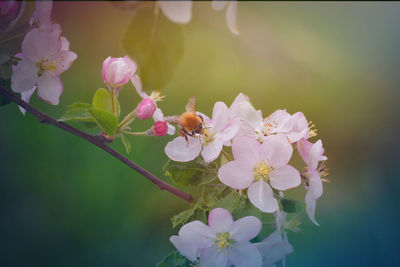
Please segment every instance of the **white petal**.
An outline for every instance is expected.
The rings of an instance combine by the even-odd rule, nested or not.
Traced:
[[[238,220],[233,223],[232,228],[230,232],[233,239],[237,242],[245,242],[249,241],[257,236],[260,231],[262,226],[262,222],[257,218],[253,216],[248,216],[242,218]]]
[[[181,162],[185,162],[193,160],[199,155],[201,150],[202,146],[199,139],[198,138],[194,138],[188,137],[188,144],[185,139],[186,138],[180,137],[176,137],[175,139],[167,144],[165,148],[165,152],[169,158],[175,161]]]
[[[171,236],[170,239],[170,241],[180,253],[191,261],[194,262],[196,261],[198,256],[199,256],[199,251],[198,247],[193,244],[189,242],[187,242],[180,237],[178,236]]]
[[[70,42],[66,39],[68,38],[62,36],[61,39],[61,51],[68,51],[70,46]]]
[[[235,160],[229,162],[225,164],[219,169],[218,176],[221,182],[230,187],[240,190],[247,188],[250,186],[254,179],[253,170],[253,165],[248,165],[248,163],[244,161]]]
[[[315,199],[317,199],[321,197],[323,193],[323,188],[322,181],[317,171],[315,170],[311,169],[308,171],[309,177],[309,185],[308,189],[311,193]]]
[[[255,165],[255,164],[261,161],[260,154],[261,145],[258,141],[253,138],[246,136],[242,136],[234,139],[232,146],[232,152],[235,159],[236,160],[247,162],[249,166],[251,166],[252,169]]]
[[[208,223],[210,227],[214,233],[223,233],[228,232],[231,230],[232,222],[233,224],[233,219],[231,213],[227,210],[223,208],[215,208],[209,213],[208,222]]]
[[[293,252],[293,248],[288,241],[286,233],[284,234],[284,238],[282,238],[282,234],[280,230],[277,230],[271,234],[261,242],[254,244],[259,251],[263,259],[263,266],[272,266],[279,261],[284,259],[286,255],[287,255]]]
[[[55,60],[57,65],[57,69],[56,73],[59,75],[71,67],[72,63],[77,59],[77,55],[73,52],[71,51],[60,51],[54,59]]]
[[[237,1],[230,1],[226,11],[226,22],[228,27],[233,34],[238,35],[239,33],[238,29],[237,28],[237,11],[238,5]]]
[[[229,117],[228,108],[225,103],[221,102],[216,102],[213,109],[212,119],[213,123],[213,131],[218,132],[222,131],[225,127],[229,121]]]
[[[313,195],[310,191],[307,191],[305,198],[306,210],[307,213],[310,219],[315,225],[319,226],[320,225],[316,222],[315,217],[316,200]]]
[[[202,151],[201,154],[205,162],[208,163],[213,161],[216,159],[217,159],[221,152],[223,146],[223,142],[219,141],[220,140],[215,140],[215,141],[208,144],[204,146]]]
[[[143,91],[142,87],[142,83],[140,78],[136,73],[131,79],[131,81],[136,90],[139,95],[140,96],[144,99],[150,97]]]
[[[153,114],[153,119],[155,122],[164,120],[164,116],[160,108],[157,108]]]
[[[260,111],[255,110],[255,109],[249,102],[245,101],[241,102],[239,102],[237,106],[237,116],[241,118],[243,120],[247,122],[254,128],[258,127],[263,121],[262,115]]]
[[[36,62],[41,60],[44,58],[48,58],[50,55],[55,54],[60,50],[62,45],[60,35],[62,30],[46,31],[40,30],[35,28],[29,31],[26,35],[22,43],[22,52],[25,58],[31,59],[31,60]]]
[[[28,59],[22,59],[18,64],[13,70],[12,76],[11,79],[11,87],[13,91],[19,93],[29,91],[38,83],[38,68],[36,67],[34,62]]]
[[[269,176],[270,180],[270,183],[272,187],[278,190],[286,190],[299,186],[301,182],[301,178],[299,173],[297,169],[289,165],[287,165],[273,171]]]
[[[218,252],[216,246],[214,246],[204,249],[200,252],[200,266],[203,267],[225,267],[227,266],[228,258],[227,254],[223,252]]]
[[[262,180],[258,180],[260,181],[255,181],[249,188],[247,194],[251,203],[259,209],[264,212],[266,212],[271,213],[276,211],[278,207],[278,203],[276,199],[274,198],[272,189],[271,188],[267,183]]]
[[[24,92],[21,93],[21,99],[28,103],[29,103],[30,99],[32,95],[35,91],[36,90],[36,86],[34,86],[31,90]],[[19,108],[22,114],[24,115],[26,114],[26,110],[20,106],[19,107]]]
[[[264,143],[262,144],[261,149],[262,158],[266,159],[274,168],[279,168],[286,165],[289,161],[291,157],[293,152],[293,148],[286,138],[282,136],[270,136],[265,139]]]
[[[234,138],[237,134],[241,126],[241,121],[238,119],[234,119],[234,120],[229,123],[230,124],[225,125],[225,128],[220,132],[216,134],[215,138],[220,140],[220,141],[225,143],[228,141],[229,141]]]
[[[39,77],[38,84],[38,96],[43,100],[53,105],[58,105],[59,103],[59,99],[63,91],[63,87],[60,77],[49,72],[45,72]]]
[[[213,0],[212,3],[212,8],[217,11],[219,11],[225,8],[228,2],[229,1],[221,1]]]
[[[261,267],[262,265],[262,258],[257,248],[252,243],[248,242],[244,242],[242,243],[238,243],[233,245],[229,252],[229,260],[233,263],[235,267]]]
[[[192,15],[192,2],[190,1],[158,1],[158,5],[159,4],[161,9],[168,19],[175,23],[180,23],[185,24],[189,22],[190,22]]]
[[[175,134],[175,130],[176,130],[174,126],[168,123],[167,122],[168,129],[167,134],[170,135],[174,135]]]
[[[185,242],[191,243],[192,244],[198,248],[206,248],[212,245],[216,237],[209,227],[200,221],[193,221],[183,226],[182,227],[179,232],[179,237]]]

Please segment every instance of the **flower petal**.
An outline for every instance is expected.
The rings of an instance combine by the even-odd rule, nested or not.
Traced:
[[[59,103],[59,99],[63,91],[63,86],[60,77],[49,72],[45,72],[39,77],[38,82],[38,96],[43,100],[53,105],[58,105]]]
[[[174,135],[175,134],[175,130],[176,130],[174,126],[168,123],[167,122],[168,129],[167,134],[170,135]]]
[[[212,9],[217,10],[215,11],[219,11],[225,8],[227,3],[229,2],[227,1],[223,1],[213,0],[212,3]]]
[[[21,99],[28,103],[29,103],[30,99],[32,95],[35,91],[36,90],[36,86],[34,86],[31,90],[27,91],[21,93]],[[22,114],[24,115],[26,114],[26,110],[20,106],[19,107],[19,108]]]
[[[185,162],[193,160],[199,155],[201,150],[202,146],[199,139],[195,138],[188,137],[188,142],[186,142],[185,138],[181,137],[177,137],[172,141],[171,141],[167,144],[165,148],[165,152],[169,158],[175,161],[181,162]]]
[[[305,196],[306,211],[310,219],[315,225],[319,226],[319,225],[315,219],[315,218],[316,200],[313,195],[311,191],[307,191],[307,192]]]
[[[203,267],[226,267],[228,262],[228,257],[226,253],[222,252],[218,252],[216,246],[211,246],[211,247],[204,249],[200,252],[200,266]]]
[[[309,185],[308,189],[316,200],[317,199],[323,194],[323,188],[322,181],[317,171],[312,169],[311,168],[308,172],[309,176]]]
[[[57,71],[55,72],[59,75],[71,67],[72,63],[76,60],[77,56],[74,52],[70,51],[60,51],[55,58],[57,66]]]
[[[235,160],[229,162],[225,164],[219,169],[218,176],[221,182],[230,187],[240,190],[247,188],[250,186],[254,179],[253,172],[253,165],[248,165],[248,163],[244,161]]]
[[[219,141],[220,140],[215,140],[215,141],[208,144],[204,146],[202,151],[201,154],[205,162],[208,163],[213,161],[216,159],[217,159],[221,152],[223,146],[223,142]]]
[[[223,208],[215,208],[209,213],[208,222],[208,223],[210,227],[214,233],[219,233],[230,232],[233,221],[233,219],[231,213],[227,210]]]
[[[213,109],[212,119],[213,123],[213,131],[215,132],[219,132],[223,130],[229,121],[229,119],[228,108],[224,102],[216,102]]]
[[[290,165],[287,165],[280,168],[276,169],[269,175],[270,181],[271,186],[276,189],[279,190],[286,190],[299,186],[301,182],[301,178],[298,170]]]
[[[272,189],[271,188],[267,183],[262,180],[258,180],[260,181],[255,181],[249,188],[247,194],[251,203],[259,209],[264,212],[266,212],[270,213],[275,212],[278,208],[278,203],[276,199],[274,198]]]
[[[216,134],[215,138],[225,143],[229,141],[234,138],[237,134],[241,126],[241,122],[239,119],[235,119],[228,124],[225,127],[222,131]]]
[[[282,136],[269,136],[264,142],[261,147],[261,152],[262,158],[266,159],[274,168],[279,168],[286,165],[289,161],[292,155],[293,148],[286,138]]]
[[[288,241],[286,232],[284,234],[284,238],[282,238],[282,232],[279,230],[277,230],[271,234],[261,242],[254,244],[259,251],[263,259],[263,266],[272,266],[279,261],[284,259],[286,255],[287,255],[293,252],[293,248]]]
[[[235,159],[236,160],[238,160],[246,162],[253,168],[255,164],[261,161],[260,155],[260,151],[261,145],[258,141],[250,137],[246,136],[242,136],[237,138],[233,141],[232,148],[232,152]]]
[[[238,243],[233,245],[229,252],[229,258],[230,262],[232,262],[235,267],[261,267],[262,265],[262,258],[257,248],[252,243],[248,242],[244,242],[242,243]]]
[[[256,237],[260,231],[262,226],[262,222],[256,217],[252,216],[249,216],[241,218],[233,223],[232,228],[230,232],[233,239],[237,242],[246,242]]]
[[[59,53],[62,45],[60,36],[61,34],[61,29],[59,30],[55,27],[57,30],[51,31],[45,31],[37,29],[36,28],[29,31],[26,35],[22,43],[22,52],[25,58],[30,59],[35,62],[42,60],[49,57],[53,54]]]
[[[13,68],[13,71],[11,79],[11,87],[13,91],[18,93],[30,91],[38,82],[38,70],[34,62],[28,59],[24,59],[19,62],[17,66]]]
[[[214,241],[216,236],[215,235],[212,231],[211,228],[200,221],[193,221],[183,226],[182,227],[179,232],[179,237],[181,237],[184,242],[186,242],[190,243],[198,248],[206,248],[212,245]]]
[[[170,241],[180,253],[191,261],[193,262],[197,261],[197,257],[199,256],[199,251],[198,247],[193,244],[189,242],[184,241],[181,237],[177,236],[171,236],[170,239]]]
[[[166,16],[170,20],[175,23],[180,23],[185,24],[189,22],[190,22],[192,15],[192,2],[190,1],[158,1],[157,3],[159,4],[162,11]]]
[[[229,1],[229,3],[226,12],[226,22],[228,27],[233,34],[238,35],[239,35],[239,32],[237,28],[237,13],[238,5],[237,1]]]
[[[131,79],[131,81],[136,90],[140,97],[144,98],[142,99],[149,98],[149,96],[143,91],[142,87],[142,83],[140,78],[136,73]]]
[[[258,127],[263,121],[261,111],[257,111],[248,101],[242,101],[237,104],[237,116],[248,123],[254,128]]]

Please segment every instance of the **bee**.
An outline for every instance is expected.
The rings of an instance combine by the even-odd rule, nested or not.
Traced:
[[[204,123],[202,116],[196,114],[196,101],[195,97],[191,97],[188,102],[186,106],[186,111],[179,116],[175,116],[167,117],[167,121],[177,124],[180,129],[179,132],[180,136],[184,137],[187,143],[188,141],[188,136],[194,137],[197,134],[203,135],[205,130]]]

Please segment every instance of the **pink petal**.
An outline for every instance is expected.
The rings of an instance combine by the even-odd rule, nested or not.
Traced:
[[[213,0],[212,3],[212,8],[217,11],[219,11],[225,8],[227,3],[229,2],[227,1],[221,1]]]
[[[27,33],[22,43],[22,52],[25,58],[31,59],[32,61],[36,62],[40,61],[44,58],[49,58],[52,54],[56,54],[61,48],[61,39],[60,37],[61,31],[56,30],[52,31],[45,31],[37,29],[33,29]]]
[[[55,59],[57,63],[57,69],[56,73],[59,75],[71,67],[72,63],[76,60],[77,56],[74,52],[68,51],[60,51],[57,55]]]
[[[249,97],[248,96],[243,94],[244,93],[240,93],[235,99],[232,103],[230,107],[229,108],[229,114],[232,120],[233,119],[238,117],[238,115],[239,103],[243,102],[247,102],[249,101]],[[224,3],[225,6],[226,1],[213,1],[213,5],[215,2]]]
[[[28,103],[29,103],[31,97],[35,91],[36,90],[36,86],[34,86],[31,90],[27,91],[21,93],[21,99]],[[19,107],[19,108],[22,114],[24,115],[26,114],[26,110],[20,106]]]
[[[261,111],[257,111],[249,102],[245,101],[241,102],[239,102],[237,106],[237,116],[248,123],[254,128],[257,128],[263,121]]]
[[[196,261],[198,256],[199,256],[199,251],[198,247],[193,244],[182,239],[181,237],[177,236],[171,236],[170,239],[170,241],[180,253],[191,261],[194,262]]]
[[[327,159],[324,155],[323,157],[324,151],[324,150],[322,146],[322,141],[320,140],[318,140],[312,147],[310,151],[309,160],[310,160],[309,165],[310,168],[315,169],[318,167],[318,162]]]
[[[203,267],[226,267],[228,262],[228,258],[227,254],[222,252],[218,252],[216,245],[208,248],[204,249],[200,252],[200,266]]]
[[[258,180],[260,181],[255,181],[249,188],[247,194],[251,203],[259,209],[264,212],[272,213],[276,211],[278,208],[278,203],[276,199],[274,198],[272,189],[271,188],[267,183],[262,180]]]
[[[266,159],[268,163],[269,163],[275,168],[280,168],[288,163],[292,155],[293,149],[291,145],[285,137],[281,136],[269,136],[264,142],[261,147],[261,152],[262,158]]]
[[[175,23],[180,23],[185,24],[189,22],[190,22],[192,15],[192,2],[190,1],[158,1],[157,3],[159,4],[162,11],[166,16],[170,20]]]
[[[233,219],[231,213],[227,210],[223,208],[214,208],[209,214],[208,219],[208,223],[210,227],[214,233],[223,233],[228,232],[231,230],[232,222],[233,224]]]
[[[308,172],[309,176],[309,185],[308,189],[314,198],[317,199],[321,197],[323,193],[323,185],[320,176],[316,170],[312,169],[311,168]]]
[[[131,79],[131,81],[136,90],[139,95],[140,96],[144,99],[145,98],[149,98],[149,96],[143,91],[142,87],[142,83],[140,78],[136,73]]]
[[[38,96],[43,100],[53,105],[58,105],[59,103],[59,98],[63,92],[63,86],[60,77],[53,74],[49,72],[45,72],[39,77],[38,84]]]
[[[46,27],[50,25],[51,23],[50,17],[52,12],[52,1],[35,1],[35,9],[30,20],[31,25],[35,22],[39,23],[40,27]]]
[[[291,115],[285,110],[277,110],[274,112],[264,120],[265,122],[271,124],[271,133],[282,132],[282,131],[285,132],[285,129],[282,129],[282,128],[285,124],[291,117]]]
[[[319,226],[319,225],[315,219],[315,218],[316,200],[310,191],[307,191],[305,198],[306,210],[307,214],[310,219],[315,225]]]
[[[181,162],[185,162],[193,160],[199,155],[201,150],[202,146],[199,139],[197,138],[193,138],[189,137],[188,140],[188,144],[185,139],[186,138],[181,137],[177,137],[172,141],[169,142],[165,148],[165,152],[169,158],[175,161]]]
[[[219,169],[218,176],[221,182],[230,187],[240,190],[247,188],[250,186],[254,179],[253,168],[254,165],[248,165],[248,162],[235,160],[229,162],[225,164]]]
[[[14,69],[13,67],[13,71],[11,79],[11,87],[13,91],[18,93],[30,91],[38,82],[38,68],[36,67],[34,62],[28,59],[22,59]]]
[[[216,102],[213,109],[212,119],[213,123],[213,131],[218,132],[222,131],[225,127],[229,121],[229,119],[228,108],[225,103],[221,102]]]
[[[61,51],[68,51],[70,46],[70,42],[66,39],[68,38],[62,36],[61,39]]]
[[[270,179],[270,183],[272,187],[278,190],[287,190],[291,188],[297,187],[301,182],[301,178],[299,173],[297,169],[289,165],[287,165],[280,168],[276,169],[269,175]]]
[[[179,232],[179,236],[181,237],[184,242],[190,243],[197,247],[198,248],[206,248],[212,245],[216,237],[214,233],[212,232],[211,228],[206,225],[200,221],[193,221],[183,226],[182,227]]]
[[[237,28],[237,13],[238,5],[237,1],[229,1],[229,2],[226,13],[226,22],[228,27],[233,34],[238,35],[239,35],[239,32]]]
[[[232,228],[230,232],[233,239],[237,242],[245,242],[249,241],[257,236],[260,231],[262,226],[262,222],[257,218],[253,216],[248,216],[242,218],[238,220],[233,223]]]
[[[260,155],[260,151],[261,145],[258,141],[250,137],[246,136],[242,136],[237,138],[233,141],[232,148],[232,152],[235,159],[236,160],[244,161],[248,163],[252,168],[257,163],[261,161]]]
[[[259,251],[263,259],[264,266],[274,266],[274,264],[281,260],[284,260],[285,256],[293,252],[293,248],[288,241],[286,233],[284,234],[284,238],[282,238],[282,232],[279,230],[277,230],[271,234],[261,242],[254,244]]]
[[[208,144],[204,146],[202,151],[201,154],[205,162],[208,163],[213,161],[218,158],[218,157],[220,154],[223,147],[223,142],[216,140],[215,141]]]
[[[215,137],[217,139],[224,143],[231,140],[232,139],[236,136],[241,126],[241,122],[239,119],[235,119],[228,124],[225,127],[222,131],[217,133]],[[215,128],[216,127],[212,128],[215,129]]]
[[[262,258],[257,248],[252,243],[248,242],[243,242],[245,243],[240,243],[234,244],[232,248],[229,252],[229,258],[230,262],[232,262],[235,267],[261,267],[262,265]]]
[[[303,113],[302,112],[298,112],[294,114],[293,114],[291,118],[286,122],[284,127],[287,131],[290,142],[296,142],[302,138],[307,136],[308,132],[308,123]]]

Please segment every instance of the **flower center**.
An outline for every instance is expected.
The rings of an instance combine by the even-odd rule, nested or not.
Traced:
[[[224,232],[226,233],[218,233],[216,234],[217,238],[215,239],[215,243],[218,247],[218,252],[222,252],[228,247],[232,247],[232,243],[234,243],[234,240],[230,238],[230,233],[228,232]]]
[[[278,125],[278,122],[274,120],[273,121],[267,120],[264,122],[264,126],[262,132],[264,136],[272,135],[271,134],[271,132],[276,129],[277,129]]]
[[[202,135],[203,137],[204,146],[206,146],[211,143],[215,141],[214,133],[211,132],[205,128],[203,131]]]
[[[48,59],[44,59],[41,61],[36,63],[36,65],[39,69],[38,77],[39,76],[40,76],[46,71],[51,71],[53,72],[57,70],[58,66],[56,61],[49,61]]]
[[[254,178],[257,182],[258,181],[262,179],[267,182],[269,181],[269,175],[273,170],[272,166],[268,165],[264,162],[259,162],[261,163],[256,164],[253,170],[254,174]]]

